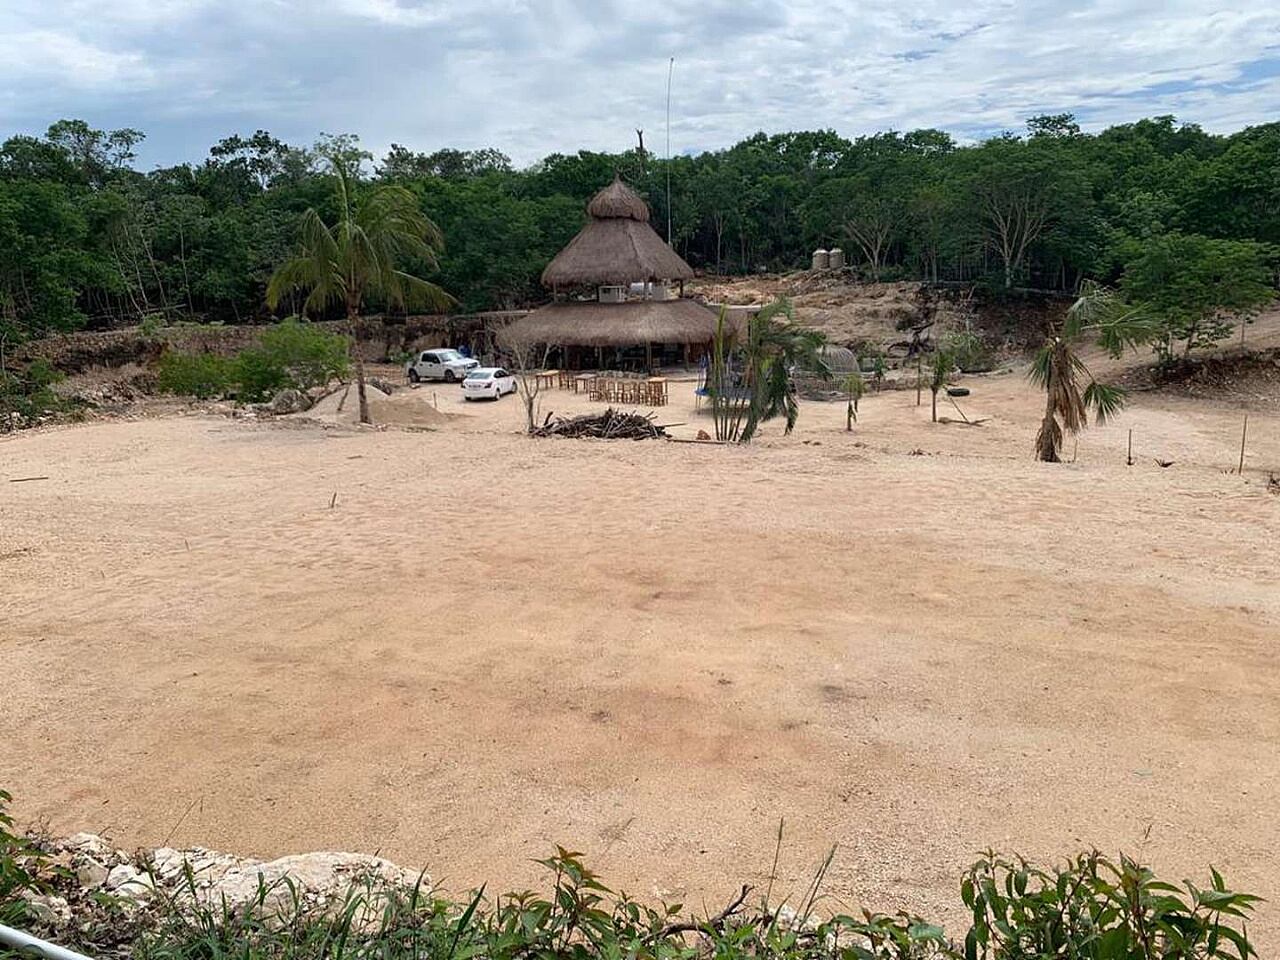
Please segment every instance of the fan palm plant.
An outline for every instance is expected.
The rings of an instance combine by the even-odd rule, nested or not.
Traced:
[[[1029,372],[1030,381],[1046,391],[1045,413],[1036,440],[1036,459],[1047,462],[1059,462],[1064,433],[1077,434],[1087,426],[1090,410],[1094,412],[1096,424],[1102,425],[1124,406],[1124,391],[1119,387],[1098,382],[1078,354],[1077,347],[1082,339],[1091,337],[1113,357],[1120,357],[1127,346],[1135,347],[1150,340],[1157,328],[1135,308],[1128,305],[1114,291],[1090,282],[1083,287],[1079,296],[1036,354]]]
[[[336,150],[323,154],[335,182],[337,218],[331,226],[311,207],[302,216],[298,254],[277,267],[267,287],[267,303],[273,310],[289,291],[307,291],[303,312],[317,312],[334,305],[343,306],[352,342],[361,422],[370,423],[362,357],[358,348],[361,310],[366,297],[376,297],[393,307],[443,309],[455,301],[439,287],[399,268],[409,261],[433,270],[444,241],[438,228],[421,210],[414,194],[399,185],[381,185],[369,190],[359,190],[358,169],[350,157]]]

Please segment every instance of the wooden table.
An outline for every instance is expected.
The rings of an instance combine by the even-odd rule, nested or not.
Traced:
[[[539,388],[545,387],[549,389],[554,388],[558,380],[559,374],[559,370],[547,370],[535,374],[535,385]]]

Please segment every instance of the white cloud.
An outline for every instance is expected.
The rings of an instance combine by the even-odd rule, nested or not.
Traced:
[[[104,49],[70,35],[49,30],[27,30],[0,33],[0,82],[16,85],[39,84],[53,84],[81,90],[94,90],[106,85],[142,86],[150,79],[144,56],[135,52]]]
[[[1168,112],[1218,130],[1277,118],[1280,102],[1274,77],[1242,83],[1250,64],[1280,58],[1280,7],[1236,8],[1193,0],[1115,0],[1109,3],[993,0],[841,3],[830,0],[505,0],[118,0],[18,0],[0,13],[0,71],[11,96],[0,104],[0,129],[40,129],[53,118],[95,112],[96,122],[134,125],[151,131],[150,157],[166,161],[190,157],[220,135],[260,127],[304,143],[321,130],[359,132],[374,150],[395,141],[417,148],[495,145],[526,162],[556,150],[628,148],[640,126],[651,146],[661,143],[668,57],[676,56],[672,141],[675,151],[725,146],[757,130],[833,127],[847,135],[931,125],[961,133],[1020,127],[1034,113],[1071,111],[1090,127]]]

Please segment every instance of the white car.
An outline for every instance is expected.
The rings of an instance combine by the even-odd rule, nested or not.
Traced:
[[[457,350],[441,348],[423,351],[410,361],[406,366],[406,373],[412,384],[425,380],[441,380],[451,383],[461,381],[469,371],[479,367],[479,361],[463,357]]]
[[[505,394],[517,392],[516,377],[503,368],[481,367],[469,371],[462,383],[463,396],[468,401],[486,397],[498,400]]]

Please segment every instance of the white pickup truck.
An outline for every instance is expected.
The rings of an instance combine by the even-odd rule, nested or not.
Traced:
[[[413,384],[425,380],[442,380],[446,382],[461,382],[469,371],[479,366],[479,360],[464,357],[456,350],[443,348],[422,351],[406,364],[406,375]]]

